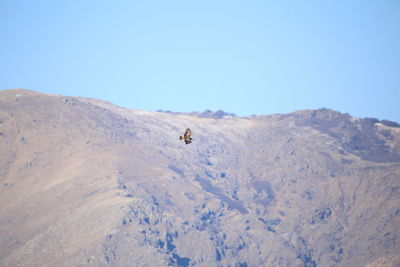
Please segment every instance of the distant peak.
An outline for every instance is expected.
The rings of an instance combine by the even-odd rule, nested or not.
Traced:
[[[203,118],[209,118],[220,119],[226,116],[235,116],[235,114],[233,113],[229,113],[222,110],[218,110],[214,112],[208,109],[207,109],[201,113],[195,114],[197,116]]]
[[[202,112],[197,112],[197,111],[185,113],[186,112],[176,112],[160,110],[157,110],[157,112],[171,113],[174,114],[185,114],[198,117],[201,118],[206,118],[221,119],[227,116],[231,116],[233,117],[237,116],[233,113],[229,113],[222,110],[218,110],[214,112],[211,110],[207,109]]]
[[[2,93],[16,93],[14,94],[20,93],[37,94],[42,94],[42,93],[31,90],[20,88],[11,88],[13,89],[9,89],[1,90]]]
[[[330,118],[344,116],[348,117],[350,115],[346,113],[342,113],[338,111],[332,109],[324,108],[319,108],[321,109],[302,110],[296,111],[292,114],[299,115],[304,118]]]

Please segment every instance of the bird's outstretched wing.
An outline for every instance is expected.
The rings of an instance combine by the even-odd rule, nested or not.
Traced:
[[[185,132],[183,138],[181,135],[180,139],[183,139],[185,143],[186,144],[190,144],[192,139],[191,137],[192,133],[190,129],[191,128],[187,128]]]
[[[189,141],[192,134],[190,128],[187,128],[184,134],[184,139],[186,139],[184,140],[189,139]]]

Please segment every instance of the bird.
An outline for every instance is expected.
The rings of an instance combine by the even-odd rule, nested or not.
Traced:
[[[180,140],[184,140],[184,141],[186,145],[191,143],[192,141],[191,135],[192,135],[190,128],[187,128],[184,134],[184,136],[180,136],[179,139]]]

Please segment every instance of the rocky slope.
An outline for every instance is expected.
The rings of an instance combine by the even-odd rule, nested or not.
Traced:
[[[23,90],[7,90],[0,93],[0,266],[230,266],[234,267],[257,266],[400,266],[400,125],[394,122],[355,118],[349,115],[326,109],[300,111],[290,114],[241,118],[224,113],[177,114],[123,109],[98,100],[44,94]],[[193,144],[187,145],[177,139],[188,126],[193,130]]]

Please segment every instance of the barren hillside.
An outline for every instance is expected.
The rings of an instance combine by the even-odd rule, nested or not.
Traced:
[[[395,122],[356,118],[328,109],[300,111],[283,115],[237,117],[221,112],[189,113],[154,112],[124,109],[99,100],[43,94],[25,90],[0,90],[0,266],[229,266],[233,267],[258,266],[400,266],[400,125]],[[185,145],[179,138],[188,126],[193,132],[193,144]]]

